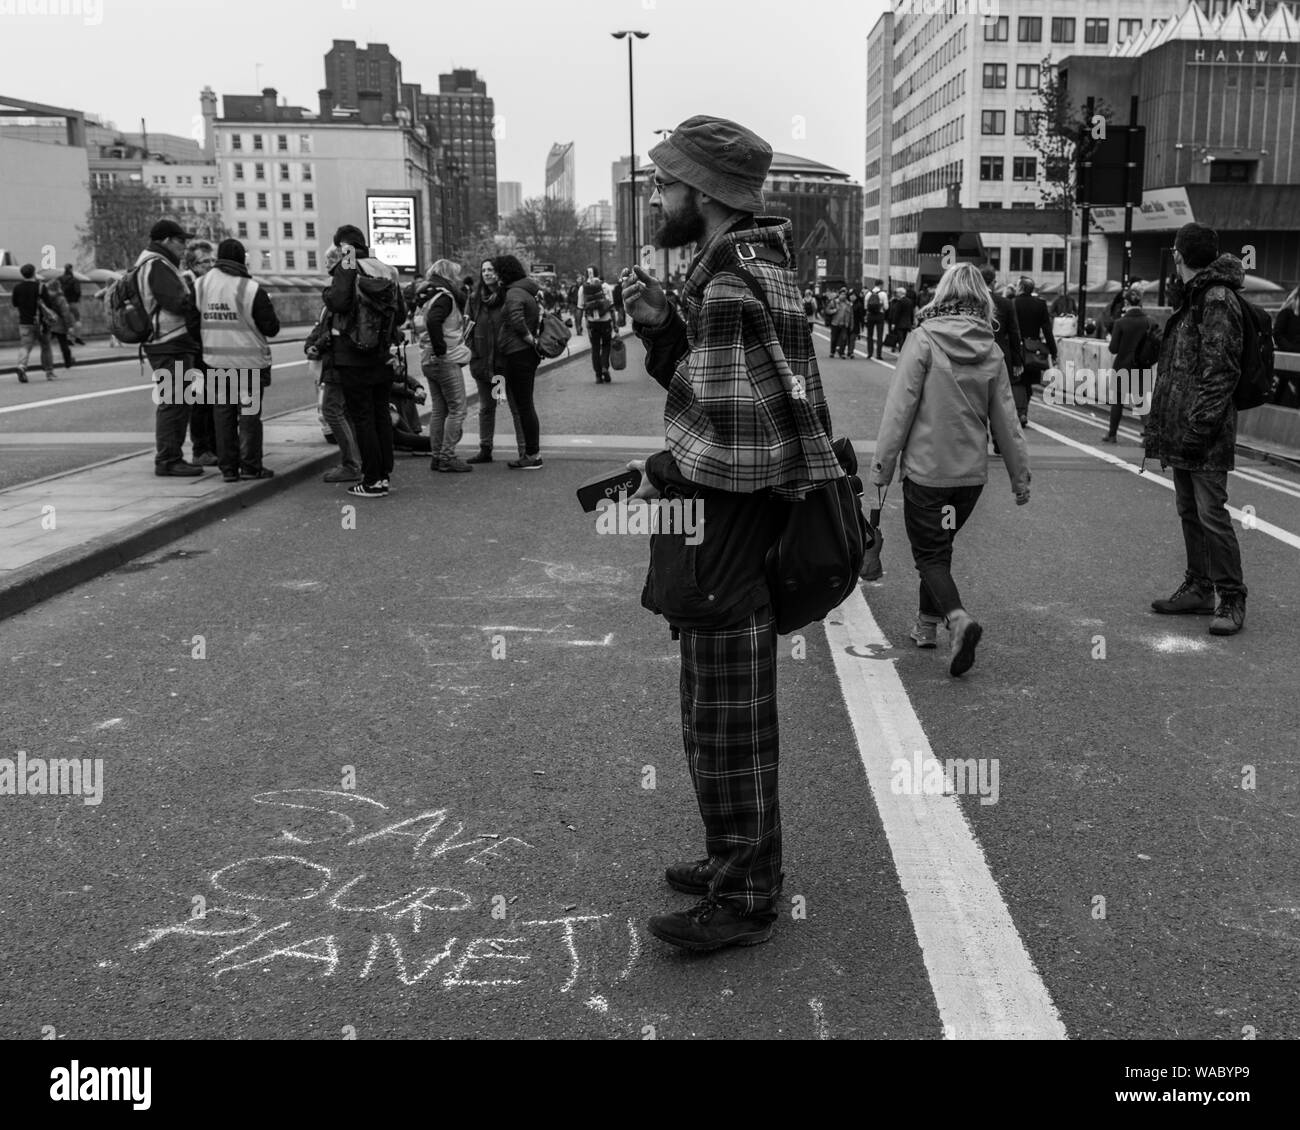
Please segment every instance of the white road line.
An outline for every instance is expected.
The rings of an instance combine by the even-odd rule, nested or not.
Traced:
[[[48,399],[0,408],[0,414],[4,414],[38,409],[97,398],[153,389],[154,385],[152,381],[146,384],[123,387]],[[278,363],[271,366],[272,370],[309,364],[305,357],[303,360]]]
[[[890,648],[859,589],[826,622],[827,637],[860,754],[907,902],[945,1032],[958,1039],[1067,1039],[1066,1029],[1017,931],[982,852],[953,795],[894,792],[890,789],[895,758],[910,763],[918,750],[924,762],[932,750],[892,660],[855,658],[846,651],[852,646]]]
[[[1068,437],[1031,421],[1029,427],[1062,444],[1080,451],[1139,476],[1142,480],[1157,483],[1172,491],[1174,487],[1173,481],[1152,468],[1142,472],[1140,465],[1131,463],[1119,457]],[[1300,549],[1300,536],[1264,520],[1253,514],[1248,517],[1239,507],[1227,506],[1230,515],[1247,529],[1264,533],[1293,548]]]
[[[829,335],[823,333],[818,330],[814,330],[813,336],[825,342],[829,342]],[[879,359],[874,359],[876,363],[890,369],[895,369],[897,365],[885,362]],[[856,348],[853,355],[856,358],[864,356]],[[866,354],[864,359],[873,360],[870,354]]]

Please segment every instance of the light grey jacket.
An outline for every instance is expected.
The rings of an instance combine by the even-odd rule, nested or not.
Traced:
[[[889,486],[901,458],[901,478],[932,487],[982,485],[987,482],[987,435],[990,427],[1002,453],[1014,492],[1026,490],[1031,482],[1026,445],[1019,424],[1003,355],[989,323],[963,314],[928,318],[910,333],[899,358],[882,417],[870,479],[874,485]]]

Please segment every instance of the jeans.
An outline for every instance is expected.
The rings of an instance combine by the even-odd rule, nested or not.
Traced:
[[[429,424],[429,435],[432,455],[436,458],[454,458],[456,445],[462,437],[464,423],[467,413],[467,402],[461,366],[442,357],[434,357],[431,363],[421,366],[430,391],[431,414]]]
[[[866,339],[868,355],[880,357],[883,349],[883,342],[885,327],[883,319],[869,320],[866,325]]]
[[[962,528],[972,512],[983,489],[982,485],[951,487],[928,487],[904,479],[903,487],[905,524],[916,568],[920,576],[919,609],[924,616],[946,618],[953,612],[963,607],[959,593],[951,574],[952,548],[956,532]]]
[[[541,359],[534,349],[529,349],[507,354],[504,359],[507,400],[516,419],[517,433],[525,455],[536,456],[540,453],[540,426],[534,403],[534,386],[536,374]]]
[[[389,408],[391,371],[384,362],[371,366],[336,366],[345,399],[347,414],[353,426],[361,456],[363,483],[369,487],[392,474],[394,456],[393,431]]]
[[[1190,471],[1173,468],[1177,510],[1182,526],[1187,558],[1186,579],[1205,591],[1216,589],[1220,597],[1247,595],[1238,543],[1227,507],[1227,471]]]
[[[63,362],[65,369],[70,368],[74,360],[70,349],[68,333],[51,333],[51,337],[58,342],[61,352]]]
[[[592,366],[596,376],[600,377],[609,370],[610,349],[612,341],[612,321],[590,321],[588,325],[591,347]]]
[[[157,471],[183,461],[183,446],[190,417],[190,406],[186,404],[169,404],[164,402],[157,405],[155,416],[155,433],[156,445],[155,464]],[[170,374],[178,362],[182,366],[182,372],[196,368],[198,359],[195,353],[175,353],[152,350],[145,346],[145,355],[150,371],[165,370]]]
[[[32,347],[39,343],[40,351],[40,360],[44,373],[53,374],[53,359],[50,335],[40,333],[35,325],[20,325],[20,343],[17,362],[19,368],[25,370],[27,367]]]
[[[830,351],[831,357],[840,354],[848,354],[851,348],[852,330],[850,326],[832,325]]]
[[[322,381],[320,385],[319,413],[325,425],[336,440],[339,448],[342,469],[357,474],[361,474],[361,456],[354,429],[347,415],[342,387],[336,380]]]

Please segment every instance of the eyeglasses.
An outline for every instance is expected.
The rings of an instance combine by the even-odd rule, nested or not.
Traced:
[[[667,188],[675,185],[681,183],[680,181],[668,181],[666,182],[655,176],[652,181],[655,191],[661,193]]]

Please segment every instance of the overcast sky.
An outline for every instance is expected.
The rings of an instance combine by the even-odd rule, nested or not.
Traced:
[[[290,103],[314,110],[324,79],[323,56],[334,38],[386,43],[402,63],[404,80],[436,92],[438,74],[456,66],[478,70],[504,119],[505,137],[498,141],[498,178],[522,182],[526,197],[543,192],[545,158],[553,142],[575,141],[579,205],[610,197],[610,164],[628,151],[627,48],[608,33],[625,27],[651,32],[649,39],[635,43],[637,150],[642,157],[656,140],[652,132],[701,113],[737,119],[760,134],[776,148],[822,161],[863,179],[866,38],[887,0],[318,0],[3,0],[0,4],[0,95],[91,112],[135,132],[143,116],[150,130],[193,136],[200,88],[210,84],[217,94],[250,94],[271,85]],[[27,5],[59,10],[61,3],[71,15],[21,14]]]

